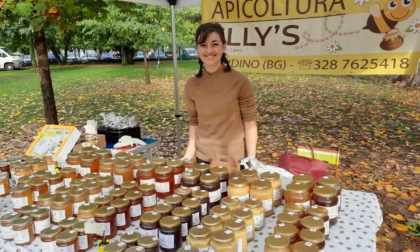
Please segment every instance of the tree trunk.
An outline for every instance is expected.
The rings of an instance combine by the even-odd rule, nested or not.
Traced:
[[[415,75],[400,75],[393,79],[393,83],[399,82],[398,83],[398,85],[402,87],[420,87],[420,63],[418,66],[417,74]]]
[[[34,44],[36,53],[38,57],[38,69],[40,78],[40,82],[43,99],[45,116],[46,120],[46,124],[58,124],[57,110],[56,107],[53,89],[50,71],[47,50],[45,35],[44,29],[39,30],[34,33],[35,37]]]
[[[122,66],[124,66],[128,65],[127,54],[126,48],[123,45],[121,48],[121,54]]]

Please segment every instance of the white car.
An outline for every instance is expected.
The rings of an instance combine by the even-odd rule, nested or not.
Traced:
[[[14,53],[7,50],[8,49],[4,47],[0,47],[0,69],[4,69],[9,71],[12,70],[19,69],[24,66],[23,58],[19,56],[14,55]]]

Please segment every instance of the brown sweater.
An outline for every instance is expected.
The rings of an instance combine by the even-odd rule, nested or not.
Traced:
[[[194,77],[189,80],[185,87],[185,93],[187,104],[188,114],[191,125],[197,125],[196,138],[196,157],[209,162],[216,154],[231,155],[239,160],[245,157],[245,140],[243,122],[256,120],[256,106],[254,93],[250,81],[242,74],[232,69],[230,72],[224,72],[222,66],[219,70],[211,74],[204,70],[201,78]]]

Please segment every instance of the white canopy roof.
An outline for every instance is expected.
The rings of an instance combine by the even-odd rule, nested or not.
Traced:
[[[142,3],[147,4],[164,6],[168,7],[169,5],[169,4],[168,0],[122,0],[124,1],[138,3]],[[177,0],[175,7],[180,8],[196,6],[201,6],[201,0]]]

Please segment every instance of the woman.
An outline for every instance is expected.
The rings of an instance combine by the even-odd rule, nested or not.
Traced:
[[[216,154],[231,155],[238,161],[247,156],[255,158],[258,135],[257,131],[255,98],[250,81],[245,76],[231,68],[226,57],[226,41],[222,26],[217,23],[204,23],[197,29],[195,39],[199,57],[200,71],[188,81],[185,87],[185,93],[190,124],[188,145],[183,159],[196,157],[198,163],[204,162],[209,163]]]

